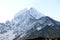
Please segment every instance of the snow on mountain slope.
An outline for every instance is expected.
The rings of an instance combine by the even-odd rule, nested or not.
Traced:
[[[0,34],[0,40],[13,40],[15,38],[15,34],[13,34],[13,30],[10,30],[5,33],[3,34]]]

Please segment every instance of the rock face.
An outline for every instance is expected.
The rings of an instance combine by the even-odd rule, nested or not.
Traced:
[[[4,24],[5,23],[0,23],[0,40],[3,40],[1,39],[5,40],[20,40],[31,39],[39,37],[43,37],[46,38],[44,37],[48,38],[51,37],[49,38],[54,37],[60,37],[60,30],[59,32],[60,28],[59,25],[60,27],[60,22],[56,21],[49,17],[44,15],[33,8],[32,8],[28,10],[27,9],[21,10],[23,11],[18,12],[12,20],[13,21],[8,21]],[[53,35],[53,33],[54,33],[54,34]],[[7,38],[8,36],[8,39]],[[5,38],[6,39],[4,39],[4,38]]]

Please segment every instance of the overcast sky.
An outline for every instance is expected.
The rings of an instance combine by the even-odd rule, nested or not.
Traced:
[[[5,22],[5,21],[13,19],[14,15],[21,10],[25,8],[26,8],[28,9],[32,7],[36,9],[40,12],[46,15],[47,15],[52,18],[56,20],[60,21],[60,0],[0,0],[0,22]]]

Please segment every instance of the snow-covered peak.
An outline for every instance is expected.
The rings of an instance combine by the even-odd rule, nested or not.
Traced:
[[[38,11],[34,8],[30,8],[29,10],[26,9],[22,10],[16,14],[13,20],[11,21],[16,24],[21,23],[24,21],[29,20],[31,19],[29,18],[38,19],[42,17],[46,15],[44,15]]]
[[[45,15],[41,13],[34,8],[31,8],[29,11],[31,15],[37,19],[41,18],[41,17],[45,16]]]
[[[13,20],[12,19],[12,24],[16,25],[20,23],[20,24],[24,22],[25,21],[29,21],[31,19],[29,18],[34,19],[38,19],[44,16],[46,15],[44,15],[38,11],[34,8],[30,8],[29,10],[26,9],[22,10],[16,14]]]
[[[25,9],[22,10],[15,15],[14,18],[20,17],[26,15],[30,15],[36,18],[37,19],[41,18],[41,17],[45,16],[45,15],[41,13],[34,8],[30,8],[29,10]]]

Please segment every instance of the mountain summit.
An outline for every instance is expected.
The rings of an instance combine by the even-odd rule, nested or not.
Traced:
[[[17,13],[15,16],[16,17],[26,14],[30,14],[31,15],[37,19],[43,16],[46,16],[35,9],[33,8],[32,8],[28,10],[26,9],[25,9]]]
[[[33,18],[38,19],[44,16],[45,16],[45,15],[37,11],[36,9],[32,8],[28,10],[26,9],[25,9],[17,13],[12,21],[15,23],[16,21],[16,25],[19,21],[21,24],[22,21],[28,19],[29,18]]]

